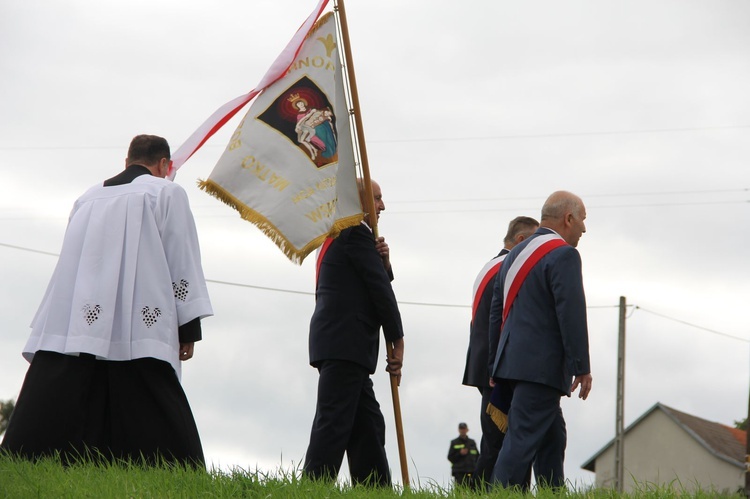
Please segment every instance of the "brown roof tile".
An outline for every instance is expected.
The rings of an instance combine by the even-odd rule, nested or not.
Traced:
[[[695,437],[705,445],[708,449],[716,454],[744,464],[745,458],[745,444],[747,436],[747,432],[733,428],[719,423],[711,422],[701,418],[685,413],[676,410],[660,404],[662,408]]]

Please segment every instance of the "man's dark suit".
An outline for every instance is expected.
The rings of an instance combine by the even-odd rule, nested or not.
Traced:
[[[506,258],[496,280],[490,315],[490,346],[498,345],[492,375],[495,380],[512,390],[512,399],[509,412],[509,427],[493,473],[493,479],[505,486],[522,485],[530,463],[534,461],[537,481],[553,486],[564,486],[563,462],[567,436],[564,421],[559,403],[562,395],[570,395],[573,376],[590,373],[586,308],[582,279],[580,254],[573,246],[565,245],[553,250],[542,258],[531,270],[519,290],[500,332],[503,309],[503,290],[509,270],[523,249],[540,235],[555,233],[542,226],[534,235],[515,247]]]
[[[489,384],[490,372],[489,367],[489,359],[494,359],[494,352],[490,356],[489,341],[489,327],[490,311],[495,279],[493,278],[484,289],[473,316],[470,326],[470,338],[463,381],[463,385],[477,387],[482,395],[480,417],[482,433],[479,456],[474,473],[474,478],[478,483],[490,481],[491,473],[502,445],[504,435],[486,412],[489,403],[492,390]],[[508,249],[502,249],[496,258],[508,253]]]
[[[317,285],[315,310],[311,320],[309,341],[310,363],[319,370],[318,401],[304,467],[305,474],[313,478],[336,478],[346,451],[353,483],[362,483],[372,479],[378,485],[390,485],[390,473],[385,452],[385,423],[373,390],[370,376],[376,370],[379,348],[379,331],[382,324],[386,341],[393,341],[403,337],[401,318],[391,284],[392,274],[386,271],[375,246],[373,234],[365,224],[343,230],[330,245],[322,258]]]

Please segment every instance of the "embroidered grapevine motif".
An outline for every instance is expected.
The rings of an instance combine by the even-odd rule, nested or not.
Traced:
[[[188,289],[189,283],[185,279],[181,279],[179,283],[172,282],[175,298],[176,298],[184,302],[188,294]]]
[[[160,317],[161,313],[160,309],[156,307],[152,310],[147,305],[141,310],[141,314],[146,327],[150,328],[154,324],[157,322],[157,318]]]
[[[90,325],[96,320],[97,320],[101,309],[100,305],[94,305],[93,307],[89,304],[85,304],[82,308],[86,322]]]

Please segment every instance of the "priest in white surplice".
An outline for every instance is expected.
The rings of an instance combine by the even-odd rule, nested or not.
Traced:
[[[98,460],[122,459],[155,464],[163,460],[204,467],[202,447],[193,415],[179,380],[182,361],[192,358],[194,343],[202,338],[200,319],[213,314],[200,261],[200,252],[194,220],[183,187],[165,179],[171,163],[169,146],[164,138],[140,134],[131,141],[124,172],[88,190],[74,203],[57,266],[32,325],[32,332],[22,354],[31,363],[1,448],[30,459],[60,453],[64,463],[82,456]]]

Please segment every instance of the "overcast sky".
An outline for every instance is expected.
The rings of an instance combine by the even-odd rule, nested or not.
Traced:
[[[446,486],[451,479],[447,448],[462,420],[479,439],[479,392],[461,385],[467,344],[472,282],[484,263],[498,252],[508,221],[519,214],[537,217],[549,193],[562,188],[580,194],[588,208],[587,232],[581,240],[594,384],[589,400],[563,400],[568,429],[566,476],[580,485],[592,483],[595,475],[579,467],[614,437],[618,306],[620,295],[628,300],[625,423],[631,423],[657,402],[727,426],[747,415],[750,368],[750,332],[747,327],[750,227],[748,160],[750,156],[750,4],[744,0],[523,1],[494,0],[466,3],[426,0],[346,3],[372,176],[382,185],[386,208],[378,227],[390,245],[406,337],[404,375],[400,395],[412,484]],[[129,140],[138,133],[163,134],[175,150],[217,107],[253,88],[314,6],[316,0],[110,1],[4,0],[0,5],[0,306],[5,325],[0,334],[0,399],[16,398],[28,365],[19,355],[53,269],[72,203],[85,189],[122,170]],[[204,340],[184,368],[183,382],[197,420],[207,458],[217,467],[238,466],[270,472],[302,462],[314,413],[317,373],[307,360],[308,325],[313,308],[313,257],[296,267],[254,226],[195,186],[210,173],[246,108],[182,167],[175,180],[187,190],[196,219],[215,316],[204,321]],[[387,447],[395,479],[401,479],[385,363],[373,379],[388,424]]]

